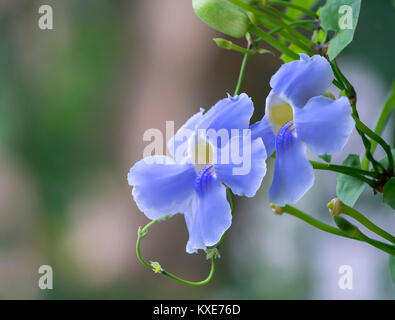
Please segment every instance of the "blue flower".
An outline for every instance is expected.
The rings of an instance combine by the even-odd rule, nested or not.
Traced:
[[[330,65],[326,59],[317,55],[310,57],[302,53],[299,60],[284,64],[271,78],[270,85],[272,89],[266,100],[265,115],[262,120],[251,126],[253,138],[262,137],[269,157],[276,149],[276,157],[273,181],[269,193],[269,201],[279,206],[295,203],[310,189],[314,182],[313,168],[306,155],[306,144],[314,154],[330,154],[341,151],[346,143],[353,129],[354,122],[352,118],[349,100],[345,97],[334,100],[323,95],[333,81],[334,77]]]
[[[259,188],[266,171],[266,152],[262,139],[256,138],[252,140],[249,128],[249,122],[253,112],[253,103],[245,93],[235,97],[228,97],[219,101],[209,110],[205,114],[203,109],[188,120],[168,142],[168,148],[172,157],[157,155],[144,158],[135,164],[130,170],[128,177],[128,182],[133,188],[132,195],[140,210],[150,219],[158,219],[170,214],[183,213],[189,234],[189,239],[186,249],[188,253],[193,253],[200,249],[215,245],[230,226],[232,221],[231,208],[226,197],[226,184],[236,195],[252,197]],[[234,161],[235,158],[242,161]]]

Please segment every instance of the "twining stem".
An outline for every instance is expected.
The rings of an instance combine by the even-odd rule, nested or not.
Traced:
[[[384,139],[382,139],[380,135],[377,134],[368,127],[363,123],[354,115],[353,117],[355,121],[356,128],[357,128],[362,131],[369,137],[376,142],[381,145],[387,155],[388,159],[388,170],[391,172],[395,171],[394,170],[394,161],[392,156],[391,147],[386,143]],[[371,145],[370,147],[370,153],[371,151]]]
[[[337,165],[322,163],[314,161],[310,161],[314,169],[319,170],[325,170],[332,171],[345,174],[356,178],[366,183],[373,188],[377,186],[375,181],[365,177],[364,175],[375,177],[377,176],[377,174],[372,172],[350,167],[345,166]]]
[[[268,0],[266,3],[266,4],[271,5],[275,5],[288,7],[296,9],[309,15],[312,17],[317,18],[319,18],[317,14],[309,9],[294,3],[285,1],[280,1]]]
[[[348,98],[349,98],[352,109],[352,114],[354,119],[359,119],[359,115],[356,106],[356,99],[357,99],[355,90],[351,84],[343,74],[337,64],[335,59],[330,64],[331,66],[337,81],[339,84],[334,83],[342,90],[344,89]],[[361,138],[365,148],[365,155],[372,164],[373,168],[376,173],[379,173],[379,169],[384,169],[382,165],[377,161],[374,158],[371,152],[371,143],[362,130],[356,126],[356,129]]]
[[[160,219],[154,220],[149,223],[143,228],[138,230],[138,238],[136,244],[136,251],[138,258],[143,265],[150,269],[155,270],[155,267],[149,263],[142,257],[140,249],[141,241],[147,234],[149,228],[153,225],[157,223],[165,220],[171,217],[171,214]],[[160,270],[155,272],[160,273],[172,279],[184,284],[192,286],[200,286],[208,283],[212,279],[215,269],[215,256],[210,258],[211,263],[211,267],[210,272],[206,279],[197,282],[185,280],[178,277],[160,268]]]
[[[368,229],[385,239],[395,244],[395,237],[373,223],[362,214],[355,209],[343,203],[342,202],[341,209],[341,213],[342,213],[351,217],[360,223]]]
[[[379,117],[374,131],[377,135],[381,135],[381,134],[389,119],[392,113],[395,109],[395,82],[394,82],[391,89],[391,93],[389,98],[387,100]],[[369,161],[366,156],[365,156],[362,162],[362,166],[360,166],[364,169],[368,169]],[[373,155],[375,151],[377,146],[377,142],[373,140],[372,139],[371,144],[370,151]]]

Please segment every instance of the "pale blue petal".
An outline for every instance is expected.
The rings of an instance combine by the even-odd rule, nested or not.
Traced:
[[[190,199],[194,193],[194,185],[196,177],[196,173],[193,165],[189,164],[177,164],[172,158],[164,156],[152,156],[143,159],[136,163],[130,170],[128,177],[128,182],[133,188],[132,195],[139,209],[150,219],[158,219],[168,214],[184,213],[187,209],[190,203]]]
[[[250,127],[252,134],[252,139],[255,139],[259,137],[262,139],[267,153],[267,157],[270,157],[274,151],[275,147],[275,135],[273,130],[269,122],[267,114],[265,114],[265,116],[259,121],[250,126]]]
[[[187,121],[175,134],[168,142],[167,146],[170,154],[178,162],[183,162],[183,161],[187,155],[187,149],[188,143],[187,145],[188,140],[191,136],[191,135],[195,133],[195,130],[199,122],[202,120],[203,116],[204,109],[200,109],[200,111],[192,116]]]
[[[233,97],[229,96],[226,98],[219,101],[203,115],[203,120],[198,124],[198,129],[213,129],[217,131],[224,129],[229,131],[229,138],[231,134],[230,129],[248,129],[251,116],[252,116],[254,107],[251,99],[244,92],[238,96]]]
[[[354,127],[354,121],[351,115],[351,107],[349,101],[346,97],[342,97],[337,100],[333,100],[323,96],[319,96],[313,98],[308,101],[304,108],[300,109],[295,109],[294,122],[298,138],[305,142],[312,151],[317,154],[329,154],[341,151],[346,143]]]
[[[270,85],[275,93],[294,107],[302,108],[309,99],[315,96],[323,95],[330,85],[334,78],[332,70],[329,63],[324,57],[317,55],[310,57],[302,53],[300,60],[293,61],[282,65],[278,71],[271,77]]]
[[[314,181],[314,176],[313,169],[307,157],[306,148],[300,140],[294,135],[293,122],[291,121],[286,124],[280,129],[276,138],[276,156],[273,181],[269,191],[269,201],[279,206],[283,206],[287,204],[292,204],[298,201],[311,187]]]
[[[189,231],[189,240],[187,244],[187,252],[191,253],[195,252],[199,249],[206,249],[207,247],[215,245],[230,226],[232,221],[231,209],[226,197],[226,188],[215,176],[212,165],[207,165],[199,172],[195,184],[195,188],[198,198],[192,201],[193,205],[189,207],[193,209],[186,214],[186,220]]]
[[[229,156],[227,158],[227,163],[223,163],[214,164],[214,170],[218,179],[224,183],[237,195],[242,196],[253,197],[259,188],[266,173],[266,152],[265,147],[261,138],[251,140],[251,131],[247,131],[250,133],[244,135],[232,138],[228,146],[226,152]],[[225,152],[221,152],[222,157]]]

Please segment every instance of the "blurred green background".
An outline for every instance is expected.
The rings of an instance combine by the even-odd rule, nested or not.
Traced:
[[[216,275],[209,285],[197,288],[187,287],[155,274],[142,266],[135,256],[136,229],[149,222],[133,203],[126,177],[129,167],[142,157],[144,147],[143,132],[150,128],[165,129],[165,120],[174,120],[177,128],[201,107],[207,108],[234,89],[241,60],[241,54],[218,49],[211,39],[220,35],[212,30],[194,15],[190,1],[174,0],[117,1],[103,0],[2,0],[0,8],[0,298],[39,299],[97,298],[110,299],[212,299],[294,299],[390,299],[395,298],[395,286],[390,279],[387,255],[365,245],[319,232],[289,216],[274,216],[268,206],[266,195],[271,180],[273,161],[268,162],[269,171],[262,188],[254,199],[237,199],[234,222],[221,251],[222,259],[218,261]],[[362,3],[358,28],[353,42],[339,58],[339,65],[355,85],[359,98],[358,107],[362,118],[370,127],[374,124],[395,74],[393,33],[395,29],[393,1],[366,1]],[[165,269],[190,280],[205,278],[209,268],[203,254],[189,255],[185,253],[187,234],[183,216],[177,215],[165,223],[155,225],[143,242],[143,255],[149,260],[159,261]],[[254,99],[256,111],[253,121],[262,118],[270,78],[280,65],[279,56],[257,55],[250,58],[242,89]],[[336,175],[317,172],[315,186],[296,206],[331,224],[325,205],[335,195]],[[366,191],[356,207],[389,231],[395,231],[395,217],[390,208],[380,204],[381,196]],[[54,273],[53,290],[40,290],[37,286],[39,265],[51,265]],[[51,5],[54,12],[54,30],[40,30],[38,8],[43,4]],[[353,290],[341,290],[338,286],[340,265],[350,265],[353,269]],[[355,133],[342,153],[334,156],[334,162],[341,162],[349,152],[362,153],[363,147]],[[393,117],[384,137],[394,145]]]

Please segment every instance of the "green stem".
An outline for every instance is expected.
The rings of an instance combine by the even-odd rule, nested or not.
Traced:
[[[299,210],[292,206],[288,205],[287,204],[284,208],[283,206],[283,212],[287,213],[295,217],[300,219],[322,231],[347,238],[348,238],[355,239],[346,233],[339,229],[332,226],[326,224],[314,218],[300,210]]]
[[[319,221],[307,214],[289,205],[282,208],[284,212],[294,216],[319,229],[328,233],[351,239],[365,242],[383,251],[392,255],[395,255],[395,247],[382,242],[377,240],[372,239],[363,234],[359,229],[354,226],[352,235],[345,232],[339,229],[326,224]],[[338,218],[337,216],[333,218]]]
[[[341,85],[337,86],[342,90],[344,89],[348,98],[349,98],[352,109],[352,114],[354,119],[359,119],[359,115],[356,106],[356,99],[357,99],[355,90],[351,84],[343,74],[337,64],[335,59],[330,64],[337,80]],[[365,148],[365,156],[372,164],[373,168],[376,173],[379,173],[379,169],[384,169],[382,165],[377,161],[374,158],[371,152],[371,144],[370,140],[366,137],[364,132],[356,126],[356,129],[361,138]],[[366,169],[368,168],[363,168]]]
[[[376,186],[376,182],[362,175],[363,174],[371,176],[375,176],[378,174],[371,172],[355,168],[348,167],[344,166],[322,163],[314,161],[310,161],[314,169],[319,170],[325,170],[337,172],[349,175],[350,176],[354,177],[366,183],[373,188],[377,187]]]
[[[244,10],[252,13],[266,21],[271,21],[279,26],[281,26],[285,28],[290,34],[311,46],[314,45],[312,42],[299,32],[280,19],[277,18],[268,13],[258,9],[246,3],[242,0],[227,0],[230,2],[234,4]]]
[[[373,232],[385,239],[395,244],[395,237],[390,234],[373,223],[363,215],[359,212],[353,208],[346,205],[346,204],[342,203],[341,210],[342,213],[351,217],[360,223]]]
[[[314,169],[321,170],[326,170],[347,174],[353,174],[366,175],[374,178],[378,178],[379,176],[377,173],[369,171],[351,167],[340,165],[331,164],[313,161],[309,161],[313,166]]]
[[[249,53],[245,53],[243,58],[240,70],[237,84],[234,92],[234,96],[238,95],[240,92],[241,87],[242,83],[244,77],[245,69],[249,55]]]
[[[304,7],[291,2],[283,1],[274,1],[271,0],[267,1],[268,6],[269,5],[275,5],[288,7],[293,8],[300,11],[305,13],[313,17],[318,19],[319,18],[317,14],[314,12]]]
[[[149,228],[153,225],[157,223],[165,220],[171,217],[171,214],[160,219],[154,220],[149,223],[143,228],[141,230],[139,229],[137,242],[136,243],[136,250],[137,256],[141,263],[149,269],[154,270],[154,267],[150,264],[142,257],[140,247],[142,238],[146,236]],[[185,280],[178,277],[162,269],[158,272],[163,275],[168,277],[181,283],[192,286],[200,286],[208,283],[212,279],[215,269],[215,264],[214,257],[210,258],[211,262],[211,267],[210,272],[206,279],[197,282]]]
[[[291,22],[295,21],[294,19],[288,16],[282,12],[274,8],[267,6],[260,6],[260,8],[264,9],[270,13],[271,13],[276,16],[280,17],[285,20]]]
[[[395,81],[392,86],[391,93],[390,97],[388,98],[378,119],[374,132],[379,135],[381,135],[392,113],[395,109]],[[372,140],[371,143],[370,151],[373,155],[375,151],[377,146],[377,142],[374,140]],[[365,156],[362,162],[362,168],[368,168],[369,161],[366,156]]]
[[[316,22],[313,20],[300,20],[296,21],[289,23],[289,25],[299,25],[310,24]],[[282,31],[284,28],[280,26],[279,27],[275,27],[275,28],[267,32],[268,35],[272,35]],[[255,46],[259,44],[259,43],[263,41],[263,39],[259,37],[253,42]]]
[[[352,237],[356,239],[367,243],[391,255],[395,256],[395,247],[386,243],[370,238],[360,231],[359,228],[354,225],[344,218],[343,218],[339,216],[334,216],[333,218],[338,227]]]
[[[297,60],[299,59],[299,55],[294,52],[287,47],[272,36],[265,32],[261,29],[254,25],[250,25],[249,30],[252,33],[256,35],[261,38],[273,47],[291,58]]]
[[[353,116],[353,117],[356,123],[356,128],[357,128],[363,132],[369,137],[376,142],[381,145],[387,155],[388,159],[388,170],[392,173],[394,170],[394,161],[392,156],[391,147],[386,143],[384,139],[373,131],[362,122],[359,119],[359,118],[354,115]],[[371,147],[370,145],[369,151],[371,152]]]

